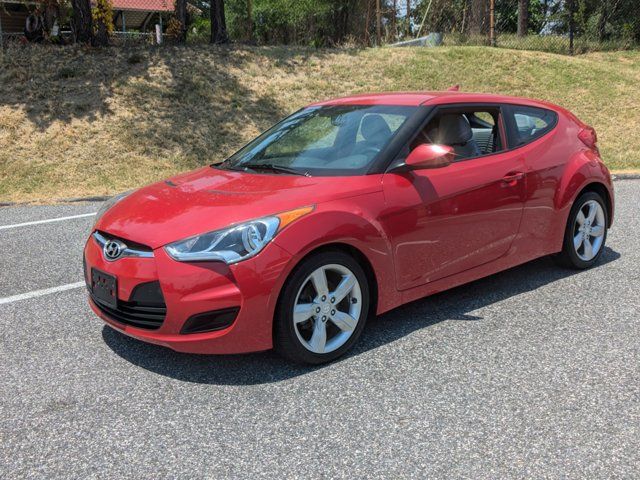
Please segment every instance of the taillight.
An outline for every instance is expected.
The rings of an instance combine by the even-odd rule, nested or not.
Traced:
[[[595,130],[591,127],[586,127],[579,132],[578,137],[586,146],[592,149],[597,149],[597,135]]]

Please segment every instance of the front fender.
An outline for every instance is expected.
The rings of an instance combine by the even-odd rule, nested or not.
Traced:
[[[291,260],[285,272],[285,278],[305,256],[316,249],[333,244],[341,244],[357,249],[369,262],[373,270],[378,287],[378,304],[375,312],[381,313],[397,306],[399,300],[394,281],[394,269],[391,245],[381,226],[375,220],[375,216],[361,208],[336,204],[329,206],[321,206],[317,210],[286,227],[274,240],[276,244],[291,254]]]

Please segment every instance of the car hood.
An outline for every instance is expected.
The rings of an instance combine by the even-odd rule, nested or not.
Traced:
[[[276,174],[254,174],[207,167],[141,188],[128,196],[109,209],[96,223],[96,229],[155,248],[195,235],[227,227],[233,224],[305,206],[381,190],[380,176],[328,177],[310,177]]]

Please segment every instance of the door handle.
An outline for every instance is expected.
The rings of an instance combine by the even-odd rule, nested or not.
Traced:
[[[517,181],[523,179],[525,174],[522,172],[511,172],[509,173],[503,177],[502,181],[510,186],[511,186],[515,185]]]

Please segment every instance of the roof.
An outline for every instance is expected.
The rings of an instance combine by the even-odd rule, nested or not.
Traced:
[[[113,11],[123,10],[152,11],[157,11],[166,12],[174,10],[174,0],[112,0]]]
[[[532,106],[550,107],[556,109],[560,108],[555,105],[542,101],[527,98],[493,94],[477,93],[454,91],[427,91],[423,92],[386,92],[361,94],[318,102],[312,105],[317,106],[340,105],[392,105],[409,106],[434,105],[452,103],[509,103]]]
[[[368,93],[332,99],[314,104],[318,106],[323,105],[395,105],[418,106],[435,97],[432,92],[384,92],[382,93]]]

